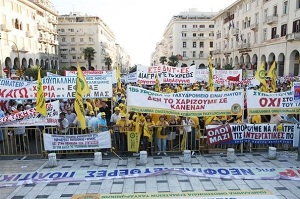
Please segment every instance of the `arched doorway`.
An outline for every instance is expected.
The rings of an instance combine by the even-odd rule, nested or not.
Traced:
[[[14,59],[14,63],[13,68],[15,69],[19,69],[20,63],[19,64],[19,59],[17,57]]]
[[[234,63],[235,69],[238,69],[239,61],[238,56],[236,56],[234,60]]]
[[[250,70],[252,68],[250,59],[250,55],[248,53],[245,58],[245,62],[246,68]]]
[[[197,67],[200,69],[206,69],[206,67],[204,63],[202,63]]]
[[[35,63],[36,61],[36,66],[40,66],[40,63],[38,59],[36,59]]]
[[[280,53],[278,58],[277,65],[277,72],[278,76],[282,77],[283,75],[284,77],[284,71],[285,55],[282,53]]]
[[[217,62],[217,57],[214,61],[214,66],[217,66],[218,60]]]
[[[222,61],[222,65],[221,66],[223,67],[220,67],[224,69],[226,64],[225,63],[225,59],[223,57]]]
[[[231,56],[229,64],[233,67],[233,58]]]
[[[49,60],[48,57],[45,61],[45,70],[47,70],[48,71],[50,67],[49,66],[50,62],[49,64]]]
[[[242,54],[240,57],[240,64],[239,68],[242,69],[244,65],[245,61],[244,60],[244,56]]]
[[[55,69],[54,60],[51,60],[51,69]]]
[[[12,68],[12,62],[10,58],[11,57],[6,57],[5,62],[5,66],[8,68]]]
[[[56,59],[55,61],[55,68],[54,69],[58,70],[58,63]]]
[[[300,56],[299,55],[299,51],[295,50],[293,51],[292,52],[290,56],[290,60],[289,73],[292,73],[293,76],[298,76],[299,74],[299,60]]]
[[[268,71],[275,60],[275,54],[274,53],[270,53],[268,57],[268,69],[267,67]]]
[[[257,68],[258,57],[255,53],[252,58],[252,69],[256,70]]]
[[[41,59],[40,63],[40,67],[43,69],[45,69],[45,63],[43,59]]]
[[[265,64],[264,65],[265,71],[266,69],[266,64],[267,66],[266,61],[266,57],[267,56],[263,55],[261,57],[261,63]]]
[[[28,68],[29,68],[34,65],[33,61],[30,57],[29,62]]]
[[[27,61],[24,57],[22,60],[22,66],[20,67],[24,68],[27,68]]]
[[[83,66],[80,67],[82,71],[85,71],[87,69]]]

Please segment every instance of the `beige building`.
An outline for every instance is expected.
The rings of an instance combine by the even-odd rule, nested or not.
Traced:
[[[0,63],[1,67],[0,76],[4,77],[3,68],[17,69],[30,67],[34,65],[40,66],[48,70],[51,69],[57,69],[58,67],[57,45],[58,45],[56,28],[57,20],[57,13],[50,1],[46,0],[0,0],[0,32],[1,36],[0,45]]]
[[[104,57],[110,57],[112,61],[111,70],[122,57],[128,57],[124,50],[118,50],[123,48],[121,48],[115,43],[116,39],[114,34],[109,28],[107,24],[103,22],[101,18],[97,16],[92,16],[78,12],[74,12],[67,15],[60,15],[58,18],[58,32],[60,64],[62,66],[76,66],[78,62],[82,66],[88,68],[88,63],[86,59],[85,61],[83,50],[88,47],[92,47],[95,51],[94,60],[92,60],[92,65],[93,69],[98,70],[107,70],[108,68],[105,64]]]
[[[208,62],[208,56],[212,53],[213,49],[214,33],[214,22],[211,18],[217,13],[209,12],[199,12],[195,9],[191,9],[187,12],[182,12],[175,16],[173,16],[166,28],[163,35],[163,39],[158,43],[156,45],[155,52],[152,53],[151,58],[151,65],[160,65],[160,57],[164,56],[168,59],[172,55],[176,55],[180,58],[179,65],[185,64],[188,66],[194,64],[198,67],[205,67]]]
[[[214,64],[217,67],[224,67],[230,65],[236,68],[241,68],[256,69],[264,60],[267,71],[274,60],[277,62],[277,73],[279,76],[290,75],[299,75],[299,63],[300,15],[300,0],[239,0],[217,14],[213,19],[215,22],[215,41],[213,54]]]

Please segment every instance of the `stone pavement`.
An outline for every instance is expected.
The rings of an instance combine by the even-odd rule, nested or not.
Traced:
[[[40,182],[32,184],[28,184],[12,187],[8,187],[0,188],[0,198],[19,199],[33,199],[37,198],[64,199],[70,198],[75,194],[92,194],[96,193],[107,194],[142,193],[165,193],[180,192],[185,193],[189,192],[241,190],[269,190],[280,199],[286,198],[291,199],[300,198],[300,181],[285,179],[274,180],[268,179],[246,179],[248,180],[229,178],[206,178],[187,175],[162,174],[146,177],[124,178],[111,179],[113,178],[84,181],[52,182]],[[148,163],[144,166],[139,164],[139,157],[128,157],[121,160],[112,155],[111,158],[103,157],[103,163],[100,167],[93,165],[93,158],[82,158],[82,156],[74,158],[58,159],[58,167],[49,168],[47,160],[0,160],[0,174],[32,172],[71,171],[106,169],[166,167],[202,168],[224,168],[228,167],[235,168],[287,168],[300,169],[300,163],[297,159],[297,153],[283,151],[277,153],[277,159],[269,161],[267,153],[248,153],[238,154],[234,162],[230,162],[226,161],[226,155],[220,154],[209,154],[193,156],[190,163],[183,163],[183,155],[160,156],[148,157]]]

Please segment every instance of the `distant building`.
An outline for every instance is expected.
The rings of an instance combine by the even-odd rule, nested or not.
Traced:
[[[0,31],[1,37],[0,44],[1,48],[0,65],[1,67],[0,72],[0,76],[4,77],[3,68],[17,69],[30,67],[34,65],[40,66],[47,70],[59,68],[58,62],[57,49],[58,44],[56,27],[58,14],[50,1],[46,0],[41,1],[39,0],[0,0]]]
[[[213,19],[215,22],[215,40],[213,56],[215,66],[223,68],[226,64],[239,68],[256,69],[264,60],[267,71],[275,60],[277,63],[277,74],[280,76],[289,75],[291,74],[297,76],[299,73],[300,20],[300,5],[299,0],[251,0],[239,0],[229,6],[217,14]]]
[[[162,40],[156,44],[155,52],[152,53],[151,58],[151,65],[160,65],[160,57],[165,57],[168,59],[172,55],[176,55],[180,58],[178,66],[184,65],[189,66],[194,64],[198,67],[203,67],[207,66],[208,60],[208,56],[212,54],[213,49],[214,33],[214,22],[211,18],[217,13],[209,12],[199,12],[195,9],[191,9],[187,12],[182,12],[178,15],[172,17],[164,32]]]
[[[83,14],[79,12],[73,12],[67,15],[60,15],[58,18],[58,32],[60,63],[61,66],[77,66],[77,62],[78,63],[88,69],[88,62],[84,58],[83,50],[87,47],[92,47],[96,52],[94,60],[92,60],[92,65],[93,69],[98,70],[106,70],[108,69],[104,61],[105,57],[110,57],[112,61],[111,69],[119,62],[121,57],[128,57],[124,50],[118,50],[115,41],[115,36],[106,23],[104,23],[100,17]]]

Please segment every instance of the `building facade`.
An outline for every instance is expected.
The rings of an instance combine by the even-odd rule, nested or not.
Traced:
[[[156,44],[155,52],[152,53],[151,58],[151,65],[160,65],[160,57],[166,57],[167,59],[172,55],[176,55],[179,59],[179,66],[184,65],[190,66],[194,64],[198,67],[203,67],[207,66],[208,61],[208,57],[212,54],[213,49],[214,33],[214,22],[211,18],[217,13],[209,12],[199,12],[195,9],[191,9],[187,12],[182,12],[178,15],[172,17],[164,32],[162,40]]]
[[[256,69],[261,63],[265,63],[265,69],[268,70],[273,62],[277,61],[277,74],[280,76],[292,75],[299,76],[299,58],[300,20],[300,0],[239,0],[217,14],[213,19],[215,22],[215,41],[213,54],[214,66],[222,68],[229,64],[235,68]]]
[[[24,69],[35,65],[42,67],[47,70],[59,68],[58,62],[57,49],[58,44],[56,27],[58,15],[50,1],[46,0],[0,0],[0,31],[1,35],[0,46],[0,65],[1,67],[0,76],[4,77],[7,75],[2,72],[4,68],[14,71],[17,69]]]
[[[119,53],[125,53],[125,50],[116,50],[121,48],[115,44],[115,36],[113,32],[109,29],[108,25],[101,20],[98,16],[92,16],[78,12],[74,12],[67,15],[60,15],[58,18],[58,32],[60,64],[62,66],[77,66],[77,62],[83,67],[87,69],[88,63],[84,56],[83,50],[88,47],[92,47],[96,53],[95,52],[94,58],[92,61],[92,69],[99,70],[111,70],[118,62],[120,57],[128,57]],[[105,57],[111,58],[112,62],[111,69],[105,64]]]

